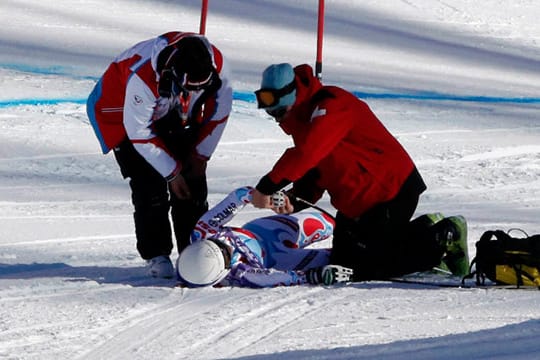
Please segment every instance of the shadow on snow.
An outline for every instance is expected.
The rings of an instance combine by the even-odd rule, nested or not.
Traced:
[[[4,264],[0,264],[0,280],[7,279],[18,279],[25,280],[37,278],[50,278],[57,277],[66,278],[66,281],[94,281],[100,284],[122,284],[136,287],[142,286],[176,287],[176,280],[158,279],[152,278],[147,274],[145,266],[133,267],[85,266],[73,266],[63,263]]]
[[[403,359],[430,360],[435,358],[439,360],[472,359],[511,359],[515,360],[536,358],[540,352],[540,343],[537,339],[537,335],[540,330],[540,320],[535,319],[516,324],[508,325],[499,328],[433,338],[418,339],[399,341],[387,344],[371,345],[311,350],[297,350],[278,353],[240,357],[234,359],[250,360],[291,359],[291,360],[308,359],[342,360],[349,359],[365,359],[394,360]]]

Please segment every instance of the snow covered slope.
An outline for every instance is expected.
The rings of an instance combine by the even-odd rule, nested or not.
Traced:
[[[136,251],[128,185],[122,180],[112,155],[103,156],[86,118],[84,100],[115,54],[141,40],[172,30],[198,31],[200,1],[89,0],[71,1],[4,0],[0,1],[0,271],[0,358],[13,359],[336,359],[452,359],[458,358],[525,359],[539,357],[540,297],[537,291],[513,290],[453,289],[384,282],[357,283],[339,287],[296,287],[259,290],[231,288],[181,289],[174,282],[149,279]],[[358,92],[409,151],[429,185],[417,212],[438,211],[465,215],[469,222],[469,252],[474,255],[474,243],[485,230],[517,228],[540,234],[540,7],[535,0],[433,1],[326,0],[323,81]],[[315,63],[316,2],[307,0],[210,0],[206,35],[222,49],[233,66],[236,99],[228,128],[209,166],[210,203],[214,204],[235,187],[255,184],[291,142],[250,99],[264,67],[273,62]],[[247,207],[234,221],[239,224],[270,212]],[[319,205],[333,212],[326,197]]]

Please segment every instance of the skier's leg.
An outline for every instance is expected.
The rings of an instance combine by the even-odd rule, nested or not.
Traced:
[[[269,235],[264,237],[264,242],[275,242],[277,248],[303,248],[317,242],[325,240],[332,236],[335,222],[326,215],[318,212],[304,212],[288,215],[276,215],[256,219],[246,223],[243,227],[258,234],[269,233]]]
[[[326,249],[301,249],[313,243],[327,239],[332,235],[334,224],[333,220],[320,213],[300,213],[291,215],[277,215],[256,219],[245,224],[243,228],[255,234],[266,250],[268,266],[283,270],[303,270],[319,266],[327,265],[329,258],[329,251]]]
[[[316,249],[290,249],[286,251],[275,251],[272,256],[275,263],[274,262],[273,268],[280,270],[300,270],[305,271],[312,268],[324,266],[330,264],[330,256],[331,250],[324,248],[318,248]]]

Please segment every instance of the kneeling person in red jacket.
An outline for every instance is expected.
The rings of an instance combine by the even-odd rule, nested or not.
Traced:
[[[427,231],[411,220],[417,206],[420,194],[426,190],[426,185],[409,155],[396,139],[384,126],[366,104],[351,93],[337,86],[325,86],[313,74],[312,68],[306,64],[295,67],[285,63],[270,66],[264,71],[260,90],[256,91],[258,106],[276,119],[282,129],[293,138],[294,147],[287,149],[268,174],[259,181],[253,195],[253,206],[272,209],[271,194],[293,183],[293,187],[284,207],[273,209],[279,213],[287,213],[300,210],[306,206],[293,200],[298,197],[313,203],[320,199],[327,190],[332,204],[337,210],[331,264],[342,265],[354,269],[354,280],[384,279],[409,273],[428,270],[439,264],[446,250],[443,238],[449,223],[443,222],[434,230]]]

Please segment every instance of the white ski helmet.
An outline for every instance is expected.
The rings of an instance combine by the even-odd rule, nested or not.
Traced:
[[[177,260],[177,271],[178,277],[188,285],[195,287],[210,286],[218,283],[226,277],[230,271],[230,253],[225,244],[217,240],[204,239],[195,242],[186,247],[181,253]]]

